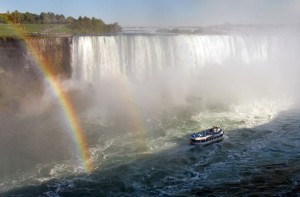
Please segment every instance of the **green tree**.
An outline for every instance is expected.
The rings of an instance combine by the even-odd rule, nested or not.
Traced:
[[[69,24],[74,23],[76,19],[72,17],[71,18],[70,16],[66,18],[65,23]]]
[[[9,21],[12,21],[10,22],[17,24],[15,23],[20,23],[22,19],[22,17],[21,13],[20,13],[16,10],[10,14],[9,13],[9,18],[8,16]]]
[[[24,23],[28,23],[31,24],[36,23],[35,17],[34,14],[32,14],[28,12],[27,11],[24,15],[23,13],[24,17]]]
[[[56,15],[56,19],[59,24],[64,24],[66,22],[65,17],[65,16],[61,14],[62,15]]]
[[[8,19],[6,14],[0,14],[0,24],[7,23]]]
[[[50,17],[48,13],[42,12],[39,17],[41,23],[44,24],[49,24],[50,22]]]

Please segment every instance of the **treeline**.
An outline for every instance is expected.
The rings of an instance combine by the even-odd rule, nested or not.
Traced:
[[[93,17],[92,19],[91,19],[87,17],[79,17],[76,21],[75,19],[73,23],[69,24],[69,28],[73,30],[75,34],[76,33],[83,33],[88,34],[106,32],[120,32],[122,29],[118,23],[109,24],[105,24],[101,19],[97,19]]]
[[[25,13],[21,13],[16,10],[16,11],[10,13],[10,12],[0,14],[0,23],[5,23],[24,24],[64,24],[71,20],[72,22],[72,17],[71,17],[67,20],[64,15],[61,15],[55,14],[51,12],[46,13],[44,12],[40,13],[39,15],[37,14],[27,12]]]
[[[63,14],[55,14],[51,12],[46,13],[41,11],[40,15],[28,12],[24,13],[18,12],[17,10],[13,12],[0,13],[0,24],[14,23],[15,24],[64,24],[71,29],[76,33],[94,33],[115,32],[119,32],[122,30],[120,25],[118,23],[110,24],[106,24],[100,19],[84,17],[80,17],[76,19],[70,16],[66,18]]]

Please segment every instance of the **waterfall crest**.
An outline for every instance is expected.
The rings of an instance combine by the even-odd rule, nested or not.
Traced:
[[[113,36],[81,36],[73,38],[72,56],[73,78],[78,80],[93,81],[103,77],[119,75],[121,74],[131,78],[141,78],[150,77],[156,74],[172,68],[183,70],[183,71],[193,73],[208,65],[224,65],[224,63],[237,63],[248,65],[253,64],[262,63],[268,60],[270,55],[278,54],[279,45],[278,40],[275,36],[254,36],[232,35],[115,35]]]

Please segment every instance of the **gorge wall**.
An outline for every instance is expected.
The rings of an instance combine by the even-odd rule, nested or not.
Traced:
[[[44,66],[49,67],[55,75],[59,75],[65,78],[69,78],[71,75],[71,50],[70,50],[72,39],[71,37],[60,37],[58,38],[30,38],[26,40],[12,39],[4,40],[0,38],[0,113],[13,112],[18,111],[18,109],[22,99],[28,95],[39,94],[43,91],[41,89],[43,77],[41,71],[41,63]]]
[[[72,37],[64,37],[56,38],[52,38],[32,38],[25,40],[27,41],[16,39],[0,40],[0,63],[1,73],[9,71],[14,71],[37,70],[36,66],[42,62],[52,67],[56,74],[61,74],[67,77],[70,77],[71,71],[70,61],[71,53],[70,47],[71,47]],[[37,55],[38,58],[33,56]]]

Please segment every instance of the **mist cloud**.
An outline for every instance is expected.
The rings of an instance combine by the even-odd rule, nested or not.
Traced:
[[[204,24],[221,24],[225,23],[240,24],[281,24],[298,23],[300,14],[299,15],[300,2],[292,0],[293,1],[263,0],[244,0],[246,1],[230,0],[225,1],[217,0],[211,1],[201,1],[197,3],[198,11],[196,18]]]
[[[132,26],[136,25],[149,26],[191,26],[214,25],[227,23],[236,24],[284,24],[299,23],[300,19],[300,5],[299,1],[293,0],[284,1],[278,0],[246,0],[242,1],[238,0],[203,0],[199,1],[191,0],[186,1],[152,1],[143,6],[138,6],[138,10],[136,10],[137,15],[132,15],[130,20],[123,18],[121,19],[123,24]],[[141,13],[141,9],[145,11]]]

